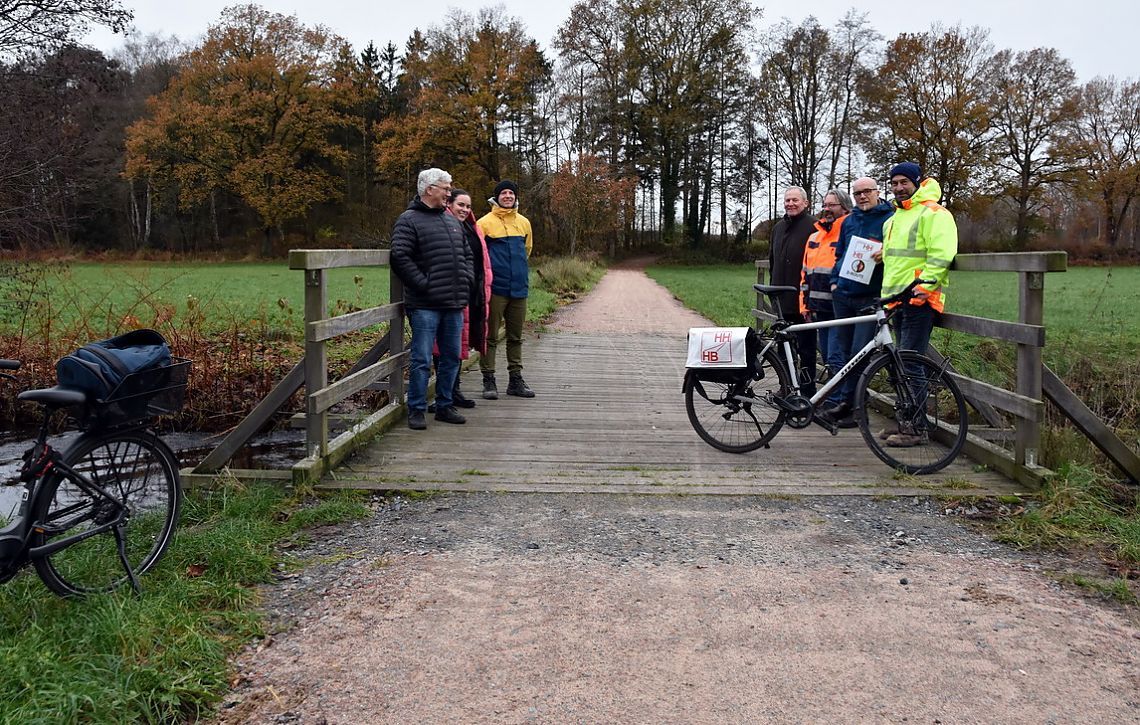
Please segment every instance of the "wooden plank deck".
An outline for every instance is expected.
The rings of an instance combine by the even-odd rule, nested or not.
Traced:
[[[538,397],[526,400],[504,395],[497,401],[482,401],[467,414],[467,425],[446,425],[428,418],[429,429],[420,433],[399,425],[325,477],[320,487],[413,490],[769,495],[986,495],[1029,492],[996,472],[980,471],[964,456],[940,473],[919,477],[897,475],[870,452],[858,430],[842,430],[834,437],[816,425],[799,431],[786,426],[768,448],[741,455],[720,452],[701,441],[687,420],[681,388],[685,353],[685,337],[654,334],[591,335],[560,332],[529,338],[525,343],[526,379]],[[474,397],[482,382],[476,368],[462,375],[463,389]],[[499,375],[499,391],[505,394],[506,374]]]

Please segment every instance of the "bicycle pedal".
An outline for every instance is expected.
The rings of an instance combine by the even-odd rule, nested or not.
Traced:
[[[839,427],[816,414],[813,417],[813,422],[828,431],[833,436],[838,436]]]

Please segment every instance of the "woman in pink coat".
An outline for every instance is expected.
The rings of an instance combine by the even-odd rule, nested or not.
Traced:
[[[465,232],[466,239],[472,250],[474,265],[474,282],[468,307],[464,309],[464,325],[462,329],[461,359],[468,359],[470,349],[478,350],[481,355],[486,353],[487,333],[492,275],[491,266],[483,234],[472,213],[472,200],[470,194],[463,189],[453,188],[447,203],[447,211],[459,220]],[[476,403],[462,395],[459,388],[459,376],[457,376],[452,398],[457,407],[474,408]],[[434,352],[438,355],[438,346]]]

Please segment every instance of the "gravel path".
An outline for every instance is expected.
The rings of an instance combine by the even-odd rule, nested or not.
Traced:
[[[922,498],[900,499],[450,494],[423,499],[376,499],[369,520],[313,532],[313,544],[286,554],[305,566],[264,591],[274,633],[239,657],[237,684],[218,714],[223,723],[616,722],[1140,722],[1140,630],[1135,612],[1119,610],[1056,584],[1049,573],[1066,563],[1020,554],[990,541],[960,516],[975,510]],[[559,314],[554,328],[589,330],[589,305],[612,311],[647,294],[664,307],[676,305],[661,288],[633,270],[613,270],[588,299]],[[627,314],[629,325],[659,318],[654,314]],[[620,325],[614,314],[597,325]],[[672,319],[669,331],[691,323]]]

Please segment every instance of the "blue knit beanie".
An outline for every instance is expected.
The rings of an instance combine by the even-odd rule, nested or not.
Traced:
[[[918,164],[911,162],[902,162],[892,167],[889,173],[889,178],[901,175],[910,180],[914,183],[916,187],[920,185],[921,177],[921,170]]]

